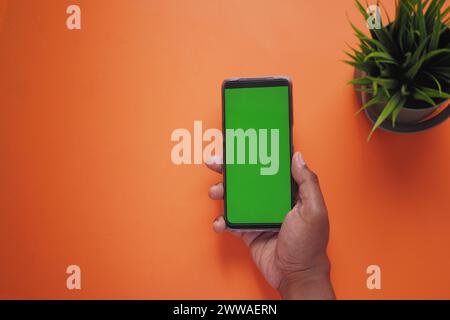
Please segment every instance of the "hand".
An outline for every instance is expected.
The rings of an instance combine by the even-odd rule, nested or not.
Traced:
[[[292,165],[292,175],[298,186],[296,205],[286,216],[279,233],[253,231],[232,233],[241,238],[249,248],[253,259],[262,274],[272,287],[276,288],[284,299],[334,299],[335,295],[330,280],[330,263],[326,251],[329,235],[329,227],[327,210],[317,177],[306,165],[300,153],[296,153],[293,158]],[[224,189],[222,182],[210,187],[209,194],[210,198],[217,200],[223,199]],[[222,215],[213,222],[213,229],[219,233],[226,231],[226,224],[224,219]],[[212,159],[206,164],[209,168],[221,174],[223,168],[220,159]]]

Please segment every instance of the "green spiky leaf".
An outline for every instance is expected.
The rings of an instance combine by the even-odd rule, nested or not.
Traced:
[[[348,82],[358,87],[358,91],[366,92],[370,97],[369,101],[361,107],[360,111],[376,104],[385,104],[370,135],[388,118],[391,117],[393,127],[403,107],[414,108],[434,107],[450,97],[450,31],[448,25],[450,21],[450,7],[446,4],[446,0],[397,0],[396,4],[395,19],[388,18],[389,24],[376,29],[365,32],[351,23],[352,28],[359,42],[358,47],[346,53],[349,59],[346,63],[363,72],[363,76]],[[369,4],[359,0],[355,0],[356,7],[364,19],[368,19],[369,15],[366,8]]]

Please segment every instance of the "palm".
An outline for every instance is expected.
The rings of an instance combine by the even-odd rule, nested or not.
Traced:
[[[252,258],[262,274],[269,284],[275,288],[279,287],[281,277],[281,273],[275,262],[278,234],[273,232],[245,232],[241,234],[241,236],[245,243],[249,246]]]

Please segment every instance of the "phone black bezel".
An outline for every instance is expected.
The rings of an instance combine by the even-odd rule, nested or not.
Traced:
[[[230,223],[227,217],[227,206],[226,167],[225,163],[226,157],[226,146],[225,123],[225,89],[234,88],[270,87],[279,86],[288,86],[289,104],[289,128],[290,150],[290,166],[292,166],[293,147],[292,128],[293,130],[292,83],[288,77],[261,77],[259,78],[241,78],[224,80],[222,84],[222,123],[223,145],[223,176],[224,198],[224,216],[227,227],[232,229],[241,230],[253,230],[278,229],[281,227],[281,223],[268,224],[266,223],[240,224]],[[295,183],[291,175],[291,209],[295,204]]]

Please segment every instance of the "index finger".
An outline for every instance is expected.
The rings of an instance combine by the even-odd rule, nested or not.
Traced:
[[[212,170],[218,173],[222,173],[223,171],[223,162],[222,157],[218,156],[207,159],[205,162],[207,167]]]

